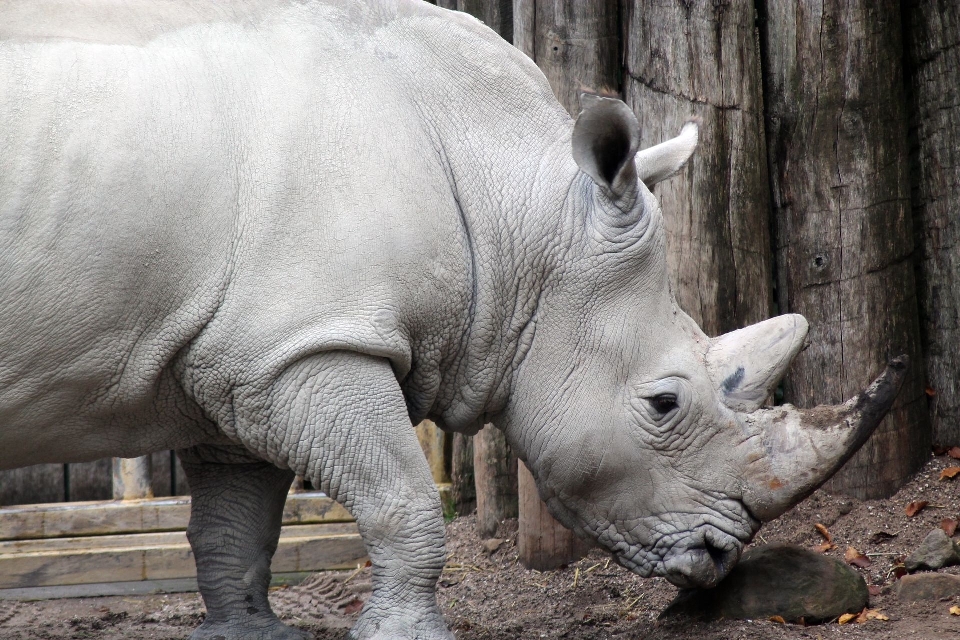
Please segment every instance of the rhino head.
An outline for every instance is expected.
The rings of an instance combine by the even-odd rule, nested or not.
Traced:
[[[808,325],[801,315],[781,316],[711,339],[677,305],[669,289],[661,208],[648,188],[679,170],[697,147],[698,126],[689,122],[678,137],[646,150],[639,150],[639,127],[633,112],[620,100],[586,96],[572,135],[572,156],[579,168],[566,201],[570,246],[543,293],[534,320],[537,329],[516,375],[512,398],[498,422],[535,477],[541,498],[560,522],[612,552],[620,564],[644,576],[659,575],[682,587],[711,587],[727,574],[763,521],[772,520],[818,488],[864,443],[891,405],[904,376],[905,361],[894,360],[867,390],[843,405],[802,410],[789,405],[767,408],[763,406],[805,341]]]

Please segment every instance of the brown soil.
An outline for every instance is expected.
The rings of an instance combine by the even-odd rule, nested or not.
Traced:
[[[944,519],[960,517],[960,479],[938,481],[942,468],[960,465],[960,461],[935,457],[897,495],[887,500],[860,502],[817,493],[789,513],[762,529],[756,543],[781,541],[813,548],[824,541],[814,526],[817,522],[827,527],[837,547],[826,553],[841,558],[849,545],[868,556],[873,564],[859,570],[869,584],[879,586],[869,605],[889,617],[888,621],[811,626],[785,625],[765,620],[700,622],[682,619],[657,621],[658,614],[678,592],[662,579],[642,579],[607,561],[607,556],[596,549],[586,558],[559,571],[543,573],[523,569],[517,562],[516,521],[504,522],[499,533],[504,542],[491,554],[483,548],[472,517],[458,519],[448,525],[449,562],[441,580],[438,599],[459,640],[504,640],[518,638],[564,638],[571,639],[644,638],[653,640],[800,639],[864,638],[889,639],[914,638],[933,639],[960,638],[960,617],[948,613],[951,606],[960,605],[960,598],[919,604],[900,603],[890,589],[896,580],[895,565]],[[0,602],[0,640],[11,639],[123,638],[184,639],[203,618],[203,605],[195,593],[150,596],[52,600],[40,602]],[[369,568],[352,572],[320,574],[298,587],[274,590],[271,597],[277,612],[288,622],[313,632],[319,640],[343,639],[363,600],[369,596]],[[930,505],[912,518],[904,514],[907,503],[925,499]],[[941,570],[960,575],[960,566]]]

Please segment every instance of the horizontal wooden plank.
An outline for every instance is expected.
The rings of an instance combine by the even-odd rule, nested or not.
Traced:
[[[33,601],[66,598],[80,598],[110,596],[128,596],[193,592],[199,591],[196,578],[175,578],[173,579],[77,584],[19,588],[0,589],[0,600]],[[270,586],[290,586],[299,584],[315,573],[313,572],[273,572]]]
[[[0,540],[9,540],[102,535],[124,533],[185,530],[189,519],[190,497],[182,497],[118,501],[114,500],[17,506],[0,509]],[[353,519],[344,508],[320,492],[290,494],[284,507],[283,524],[301,524],[331,522],[348,522]]]
[[[186,539],[184,531],[157,532],[52,538],[0,541],[0,559],[4,556],[34,553],[44,553],[98,549],[118,549],[134,547],[157,547],[183,544]],[[355,522],[344,523],[317,523],[302,525],[289,525],[281,528],[281,539],[288,537],[316,537],[327,535],[352,534],[358,531]]]
[[[0,589],[40,587],[44,586],[188,578],[196,576],[193,555],[183,531],[140,534],[115,535],[66,539],[9,542],[0,556]],[[279,544],[271,566],[273,571],[281,573],[353,568],[366,559],[366,551],[353,523],[329,523],[323,524],[286,526],[282,529]]]

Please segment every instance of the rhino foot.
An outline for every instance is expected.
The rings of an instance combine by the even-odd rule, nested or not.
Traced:
[[[349,635],[350,640],[455,640],[454,636],[447,626],[438,608],[430,608],[433,610],[421,611],[411,607],[385,609],[376,607],[376,602],[371,602],[365,609]]]
[[[251,626],[237,624],[205,622],[190,635],[190,640],[314,640],[313,634],[281,623],[278,618],[274,624]]]

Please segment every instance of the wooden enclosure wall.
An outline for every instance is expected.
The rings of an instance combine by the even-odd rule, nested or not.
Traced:
[[[87,463],[51,464],[36,465],[19,469],[0,471],[0,506],[57,502],[103,500],[112,499],[112,460],[108,458]],[[187,495],[189,491],[185,476],[172,451],[165,451],[151,454],[153,496]]]

